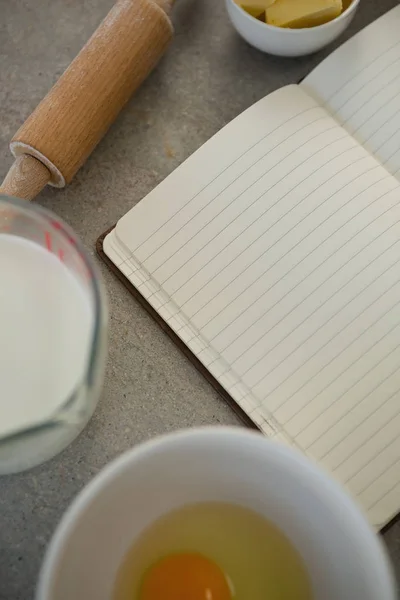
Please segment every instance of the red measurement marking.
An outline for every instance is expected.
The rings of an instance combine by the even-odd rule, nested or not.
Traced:
[[[52,240],[50,232],[46,231],[45,234],[45,239],[46,247],[51,253],[52,249]]]
[[[61,231],[68,240],[70,244],[76,247],[76,244],[73,238],[72,239],[64,229],[61,223],[55,220],[51,220],[51,225],[57,230]],[[84,261],[81,256],[82,263],[81,267],[84,272],[86,279],[90,280],[94,277],[87,267]],[[58,255],[61,261],[65,262],[65,255],[64,251],[60,249]],[[48,245],[48,249],[51,250],[51,236],[49,235],[50,248]],[[47,234],[46,236],[46,245],[47,243]]]
[[[52,220],[51,223],[54,227],[54,228],[59,230],[63,228],[62,227],[60,223],[56,221]]]
[[[75,241],[65,232],[63,227],[62,226],[59,222],[53,220],[51,223],[56,230],[59,230],[63,232],[63,233],[67,238],[69,242],[73,245],[75,245]]]

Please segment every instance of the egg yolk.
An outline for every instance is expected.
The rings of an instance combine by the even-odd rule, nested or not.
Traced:
[[[193,553],[183,553],[169,556],[162,559],[150,568],[145,575],[141,587],[140,600],[232,600],[232,595],[227,580],[220,568],[214,563],[202,555]]]

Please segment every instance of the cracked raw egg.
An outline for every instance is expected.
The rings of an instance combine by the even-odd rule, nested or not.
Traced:
[[[145,573],[142,583],[139,596],[140,600],[231,600],[232,596],[227,579],[222,570],[212,561],[200,554],[194,553],[180,553],[168,556],[160,560]]]
[[[154,521],[138,535],[126,553],[116,577],[112,600],[312,600],[311,584],[302,558],[285,534],[272,523],[257,513],[244,507],[224,503],[210,502],[185,506],[164,515]]]

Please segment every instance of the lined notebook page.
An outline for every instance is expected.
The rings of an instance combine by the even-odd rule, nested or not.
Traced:
[[[400,506],[400,393],[400,211],[399,183],[298,86],[291,86],[278,91],[256,104],[214,137],[123,218],[105,244],[104,250],[263,431],[299,448],[322,463],[358,497],[377,527],[390,519]]]
[[[397,6],[349,40],[325,60],[302,82],[302,86],[333,114],[340,124],[381,161],[388,170],[399,178],[400,174],[400,6]]]

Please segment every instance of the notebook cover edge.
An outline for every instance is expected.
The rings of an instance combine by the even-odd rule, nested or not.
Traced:
[[[96,252],[101,259],[124,286],[133,296],[134,298],[156,322],[178,348],[189,360],[193,364],[203,377],[208,381],[221,397],[234,411],[244,424],[252,429],[261,432],[257,426],[207,369],[201,362],[157,312],[140,293],[137,289],[114,264],[105,253],[103,247],[104,238],[116,227],[112,226],[97,239],[96,244]]]

